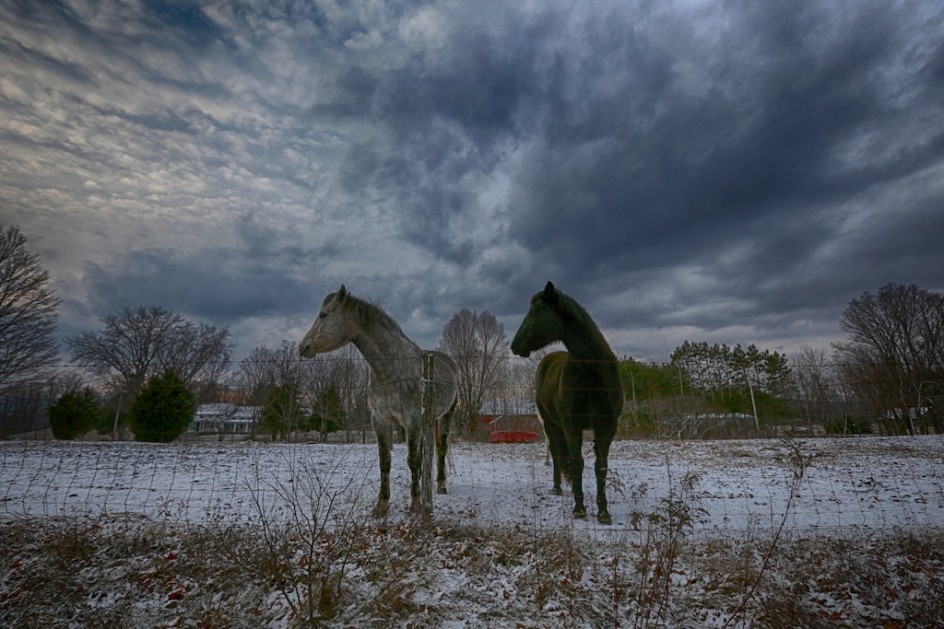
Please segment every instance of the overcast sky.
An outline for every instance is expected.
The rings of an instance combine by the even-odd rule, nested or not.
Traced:
[[[18,226],[54,281],[63,336],[101,328],[100,318],[126,307],[161,305],[194,321],[229,327],[239,360],[254,347],[301,340],[325,295],[341,285],[386,309],[418,344],[434,347],[448,318],[461,308],[494,313],[512,338],[533,294],[551,280],[590,311],[618,355],[663,362],[683,340],[748,344],[789,354],[844,339],[837,321],[850,300],[891,282],[944,292],[944,5],[939,0],[855,2],[406,1],[165,2],[25,1],[0,2],[0,221]]]

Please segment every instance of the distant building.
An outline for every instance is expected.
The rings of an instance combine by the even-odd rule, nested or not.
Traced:
[[[260,407],[250,406],[242,406],[230,403],[201,404],[197,409],[189,431],[199,433],[222,433],[247,434],[251,432],[260,411]]]

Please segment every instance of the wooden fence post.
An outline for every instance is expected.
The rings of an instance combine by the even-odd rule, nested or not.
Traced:
[[[423,358],[423,411],[421,436],[421,500],[424,512],[431,515],[433,507],[432,475],[433,471],[433,454],[435,446],[433,439],[433,425],[435,420],[433,406],[434,371],[433,352],[425,352]]]

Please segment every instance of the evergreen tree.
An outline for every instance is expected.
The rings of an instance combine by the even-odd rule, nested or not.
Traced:
[[[70,390],[63,394],[48,410],[50,425],[55,438],[65,440],[72,440],[88,432],[98,424],[102,414],[97,402],[94,391],[87,387],[82,390]]]
[[[195,398],[177,374],[171,369],[160,376],[152,377],[132,402],[130,414],[130,426],[136,441],[170,443],[186,430],[192,421],[196,408]]]
[[[719,413],[750,415],[754,417],[756,425],[760,427],[760,417],[778,417],[789,413],[781,394],[790,376],[789,363],[784,355],[766,350],[762,350],[751,344],[745,348],[738,344],[733,348],[723,344],[693,343],[686,341],[671,355],[671,364],[678,369],[685,394],[699,394],[712,410]]]

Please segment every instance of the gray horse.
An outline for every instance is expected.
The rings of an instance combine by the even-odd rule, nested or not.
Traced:
[[[374,513],[377,517],[386,515],[390,498],[389,479],[394,425],[404,427],[408,448],[408,464],[412,477],[410,510],[414,513],[430,514],[432,510],[431,467],[434,422],[438,422],[437,493],[446,493],[445,459],[448,442],[449,424],[457,401],[456,368],[451,358],[440,352],[424,351],[406,336],[398,324],[383,310],[350,294],[342,284],[339,291],[326,295],[316,320],[300,345],[300,356],[310,358],[339,348],[350,342],[354,344],[366,360],[369,369],[368,401],[379,450],[381,487]],[[424,413],[426,401],[430,404],[430,413]],[[432,373],[430,383],[423,375]]]

